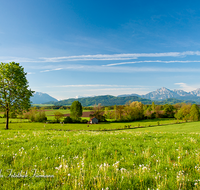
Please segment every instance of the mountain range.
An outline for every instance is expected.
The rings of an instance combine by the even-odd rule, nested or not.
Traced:
[[[156,104],[164,104],[168,103],[172,104],[184,102],[187,103],[195,103],[200,104],[200,88],[190,92],[186,92],[182,90],[171,90],[164,87],[160,88],[155,91],[150,92],[145,95],[131,94],[127,94],[116,96],[107,95],[103,96],[88,97],[74,98],[58,101],[58,100],[45,93],[37,92],[35,92],[33,97],[31,99],[32,103],[35,104],[41,104],[45,103],[57,105],[71,105],[73,101],[77,100],[80,101],[83,106],[92,106],[92,105],[101,103],[101,104],[106,106],[113,105],[123,105],[130,101],[140,101],[144,104],[151,104],[153,100]]]
[[[117,97],[135,96],[137,96],[143,98],[153,100],[158,100],[156,101],[163,100],[170,98],[173,98],[181,100],[188,100],[200,102],[200,88],[199,88],[195,90],[190,92],[186,92],[182,90],[171,90],[164,87],[157,89],[156,91],[150,92],[145,95],[129,94],[131,95],[121,95]]]
[[[65,106],[63,105],[70,106],[74,101],[78,100],[81,103],[83,107],[93,106],[96,104],[97,106],[100,102],[102,106],[107,106],[120,105],[124,105],[130,102],[137,101],[141,102],[144,104],[152,104],[153,101],[148,99],[142,98],[137,96],[133,96],[119,97],[108,95],[104,95],[106,96],[102,96],[88,97],[75,99],[75,98],[64,100],[63,100],[56,102],[49,102],[49,104],[53,104],[56,106]],[[171,98],[160,101],[154,101],[155,104],[173,104],[185,102],[183,103],[189,103],[194,104],[194,103],[198,104],[199,103],[194,101],[180,100],[172,98]]]
[[[34,104],[41,104],[52,101],[55,102],[59,101],[58,100],[49,95],[45,93],[39,92],[35,92],[31,98],[30,99],[33,105]]]

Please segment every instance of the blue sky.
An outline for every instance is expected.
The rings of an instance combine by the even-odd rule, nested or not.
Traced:
[[[0,1],[1,12],[0,13],[0,62],[8,62],[12,61],[19,62],[25,69],[30,86],[32,90],[46,93],[58,99],[63,99],[81,96],[133,94],[131,93],[144,94],[162,87],[173,89],[181,89],[187,91],[192,91],[200,87],[200,2],[195,0],[190,2],[182,0],[170,1],[128,0],[124,1],[118,0],[113,1],[105,0],[56,0],[8,0],[6,1]]]

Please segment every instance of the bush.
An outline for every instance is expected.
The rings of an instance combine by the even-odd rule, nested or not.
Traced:
[[[31,115],[30,118],[31,122],[34,122],[35,120],[35,115]]]
[[[83,119],[82,118],[81,123],[87,123],[89,121],[87,119]]]
[[[72,119],[73,121],[73,123],[80,123],[81,122],[81,118],[77,118],[79,119]]]
[[[73,123],[73,121],[71,117],[68,116],[64,118],[63,122],[66,123]]]
[[[35,121],[38,122],[43,122],[47,121],[47,116],[46,118],[45,112],[41,112],[43,113],[39,112],[40,113],[36,115],[35,117]]]

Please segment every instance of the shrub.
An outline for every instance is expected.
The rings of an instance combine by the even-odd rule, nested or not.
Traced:
[[[87,119],[83,119],[82,118],[81,123],[87,123],[89,121]]]
[[[66,123],[73,123],[73,121],[71,117],[68,116],[64,118],[63,122]]]
[[[35,116],[35,121],[38,122],[43,122],[47,121],[47,118],[45,112],[38,112],[40,113]]]

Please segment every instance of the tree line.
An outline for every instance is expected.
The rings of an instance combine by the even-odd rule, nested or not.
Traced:
[[[106,119],[114,119],[117,121],[132,121],[145,119],[162,118],[174,118],[187,121],[188,120],[194,121],[198,121],[200,118],[200,112],[199,108],[196,104],[190,105],[192,104],[179,103],[172,105],[168,104],[162,105],[156,105],[154,102],[150,105],[145,105],[140,102],[134,101],[136,102],[129,102],[128,104],[119,106],[114,106],[114,110],[109,110],[105,107],[104,115]]]
[[[164,118],[175,118],[179,120],[183,120],[187,121],[189,120],[194,121],[198,121],[200,118],[200,111],[199,107],[195,104],[191,105],[191,104],[180,103],[172,105],[168,104],[162,105],[156,105],[154,102],[150,105],[145,105],[137,101],[133,101],[135,102],[130,102],[125,105],[118,105],[105,107],[100,104],[90,107],[91,113],[89,118],[96,117],[100,122],[113,121],[117,121],[121,122],[141,120],[145,119]],[[70,116],[64,117],[64,114],[58,110],[54,112],[55,120],[48,122],[53,122],[76,123],[87,123],[89,120],[81,118],[83,111],[83,107],[79,101],[74,101],[70,107]],[[28,119],[33,122],[43,122],[47,121],[47,119],[44,108],[36,109],[38,108],[31,108],[30,111],[23,114],[23,118]]]

